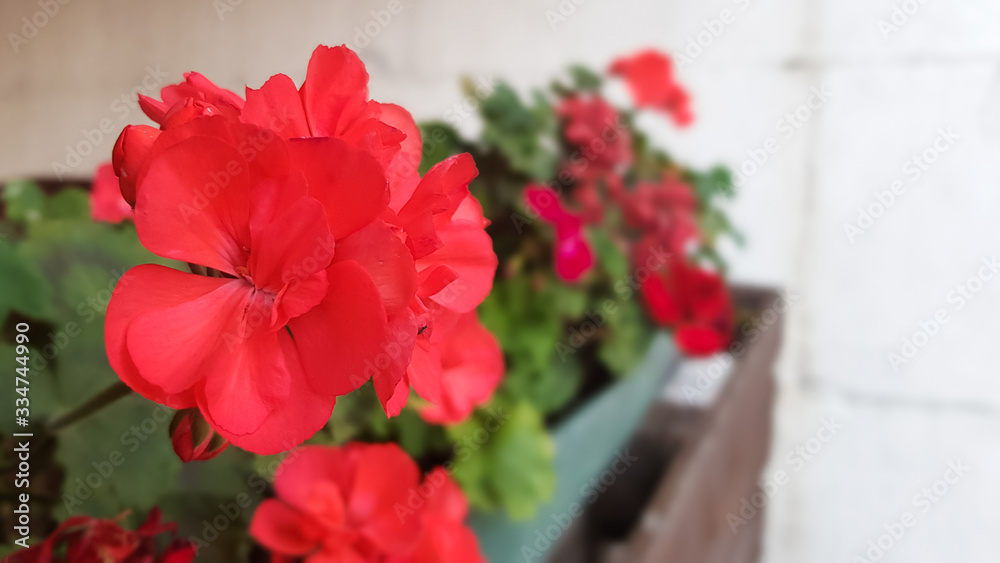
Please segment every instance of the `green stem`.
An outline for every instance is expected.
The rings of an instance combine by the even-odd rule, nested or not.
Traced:
[[[102,391],[81,405],[69,412],[55,419],[47,425],[47,431],[53,434],[88,416],[121,398],[131,394],[132,390],[128,386],[121,382],[117,382]]]

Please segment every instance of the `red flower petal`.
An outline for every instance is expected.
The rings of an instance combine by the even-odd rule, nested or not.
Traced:
[[[174,408],[186,408],[194,406],[193,395],[185,392],[179,395],[170,394],[143,378],[134,364],[128,351],[126,335],[129,327],[135,319],[148,312],[169,308],[196,300],[233,281],[224,279],[197,276],[157,265],[141,265],[131,269],[122,276],[113,293],[107,310],[105,324],[105,338],[107,354],[111,366],[123,381],[134,390],[149,399]]]
[[[387,181],[381,165],[369,154],[338,139],[328,138],[293,139],[289,145],[294,166],[304,174],[309,187],[309,195],[320,201],[326,209],[330,230],[336,240],[343,238],[371,222],[380,215],[387,206],[389,197]]]
[[[357,116],[368,97],[367,87],[368,75],[363,64],[354,52],[344,46],[331,47],[319,46],[314,50],[308,65],[307,76],[300,90],[301,96],[309,121],[313,136],[318,137],[338,136],[349,123]]]
[[[291,375],[287,398],[273,407],[268,416],[253,433],[242,436],[236,436],[220,430],[221,434],[239,447],[263,455],[269,455],[291,450],[312,436],[328,422],[335,404],[335,399],[314,393],[308,386],[305,373],[295,345],[287,331],[279,331],[278,336],[286,367],[290,370]]]
[[[279,136],[285,139],[310,136],[309,126],[299,93],[291,79],[282,73],[273,76],[259,89],[246,88],[246,104],[241,114],[242,121],[275,131]]]
[[[321,538],[314,527],[299,513],[278,500],[266,499],[257,508],[250,526],[250,532],[256,540],[269,549],[285,555],[304,556],[319,546],[321,542]]]
[[[155,154],[140,182],[136,205],[136,227],[144,247],[161,256],[204,265],[236,276],[236,265],[246,263],[246,251],[250,246],[249,216],[250,198],[250,178],[246,161],[235,147],[217,138],[198,136],[186,139]]]
[[[310,386],[315,392],[326,395],[343,395],[361,386],[376,372],[372,359],[386,352],[385,348],[389,337],[388,322],[378,289],[371,276],[354,260],[333,263],[326,272],[329,285],[327,297],[309,312],[290,321],[289,327],[302,360]]]
[[[418,272],[430,271],[438,266],[446,266],[457,272],[457,279],[442,290],[432,295],[429,300],[443,307],[459,312],[471,311],[480,304],[491,291],[498,263],[492,244],[492,239],[480,226],[463,221],[454,221],[445,228],[438,230],[438,235],[443,243],[442,247],[431,254],[417,261]]]

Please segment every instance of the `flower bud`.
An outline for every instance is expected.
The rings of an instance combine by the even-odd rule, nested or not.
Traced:
[[[165,130],[177,127],[199,117],[208,117],[221,114],[215,106],[205,101],[191,98],[187,98],[182,102],[175,103],[166,113],[161,124],[161,129]]]
[[[229,446],[229,442],[215,431],[203,417],[196,407],[177,411],[170,424],[170,433],[173,449],[180,459],[185,462],[208,460],[218,455]]]
[[[119,181],[119,186],[123,197],[133,208],[136,200],[136,182],[138,175],[147,159],[153,143],[160,134],[160,130],[147,125],[130,125],[125,127],[115,144],[112,155],[112,164]]]

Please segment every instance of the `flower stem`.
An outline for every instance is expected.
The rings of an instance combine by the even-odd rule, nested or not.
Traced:
[[[122,382],[117,382],[108,387],[81,405],[69,412],[55,419],[48,424],[47,430],[51,433],[55,433],[88,416],[121,398],[131,394],[132,390]]]

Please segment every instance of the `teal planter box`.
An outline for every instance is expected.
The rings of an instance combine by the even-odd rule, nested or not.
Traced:
[[[544,562],[562,535],[579,513],[571,510],[575,506],[584,509],[594,500],[590,483],[612,464],[642,419],[648,407],[661,392],[666,381],[675,371],[680,358],[669,335],[661,332],[656,335],[642,364],[629,376],[611,386],[553,429],[552,434],[555,445],[554,467],[557,477],[556,489],[551,501],[541,506],[532,520],[510,521],[503,510],[491,513],[474,513],[470,519],[483,553],[491,563]],[[539,531],[544,535],[547,529],[552,536],[558,530],[559,537],[538,556],[521,549],[525,546],[534,551]]]

